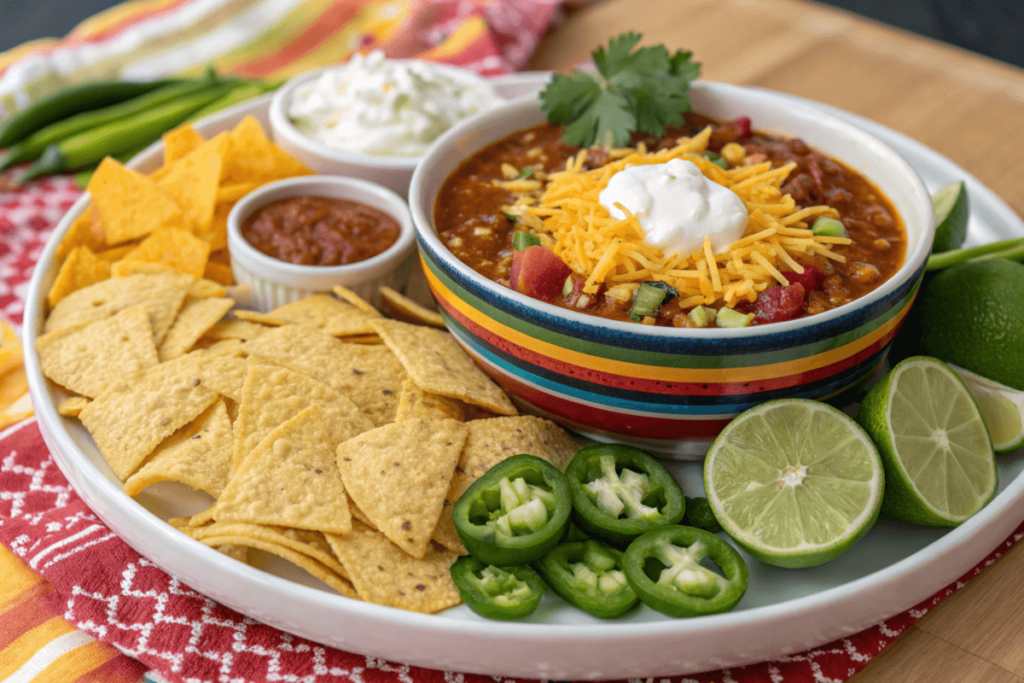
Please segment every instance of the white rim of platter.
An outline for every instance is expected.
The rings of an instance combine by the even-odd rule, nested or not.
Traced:
[[[351,652],[436,669],[489,675],[550,679],[606,679],[677,675],[753,663],[804,650],[853,634],[914,606],[963,575],[1010,534],[1024,516],[1024,450],[999,457],[1000,492],[990,504],[963,525],[951,530],[914,527],[884,519],[846,555],[821,567],[804,570],[777,569],[746,556],[751,576],[747,594],[734,612],[691,619],[669,619],[643,607],[618,620],[603,621],[576,610],[548,592],[538,611],[525,620],[509,623],[483,620],[462,606],[434,615],[423,615],[343,598],[300,571],[271,562],[264,571],[233,560],[177,532],[162,520],[202,510],[209,500],[177,484],[157,484],[134,500],[126,495],[80,424],[55,412],[61,396],[43,379],[33,347],[42,322],[43,300],[55,275],[54,250],[73,220],[89,205],[84,195],[61,220],[42,253],[31,281],[24,323],[27,375],[41,431],[62,472],[94,512],[130,546],[181,582],[241,613],[291,633]],[[785,94],[765,95],[816,107],[867,130],[899,151],[921,175],[930,190],[963,178],[973,199],[969,244],[1024,235],[1024,224],[998,196],[945,157],[903,135],[861,117]],[[251,113],[268,129],[268,95],[210,116],[195,125],[206,136],[226,130]],[[497,79],[509,97],[537,93],[550,74],[530,72]],[[702,492],[699,464],[668,463],[689,495]],[[159,166],[162,150],[159,142],[135,158],[130,165],[146,172]]]

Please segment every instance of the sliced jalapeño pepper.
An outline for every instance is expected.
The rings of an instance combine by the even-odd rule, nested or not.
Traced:
[[[533,455],[519,454],[498,463],[473,483],[453,506],[454,526],[469,554],[485,563],[500,566],[529,563],[544,555],[562,540],[569,522],[571,501],[565,476],[549,462]]]
[[[679,523],[684,516],[685,502],[683,492],[671,474],[658,460],[638,449],[618,444],[599,444],[582,448],[575,455],[566,470],[574,511],[574,521],[585,533],[615,545],[624,546],[639,535],[656,528]]]
[[[535,563],[536,568],[549,586],[559,595],[571,604],[598,617],[609,618],[619,616],[640,601],[628,584],[622,568],[623,552],[594,540],[587,540],[582,542],[562,543]]]
[[[646,533],[631,543],[624,555],[623,565],[628,583],[640,599],[655,610],[674,617],[688,617],[725,612],[735,607],[745,592],[748,582],[748,570],[741,556],[731,545],[711,533],[691,527],[669,526]],[[701,564],[706,557],[722,571],[721,575]]]
[[[526,565],[499,567],[483,563],[476,558],[463,556],[451,566],[451,577],[463,601],[472,611],[486,618],[503,620],[523,617],[535,611],[545,591],[544,582],[535,570]]]

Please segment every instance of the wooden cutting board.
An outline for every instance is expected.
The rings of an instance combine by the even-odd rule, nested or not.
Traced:
[[[909,135],[954,160],[999,194],[1019,214],[1024,215],[1024,70],[872,22],[838,10],[799,0],[604,0],[573,11],[545,37],[527,68],[568,70],[589,58],[590,50],[625,29],[644,33],[644,44],[664,42],[671,48],[690,49],[703,64],[703,79],[758,86],[802,96],[854,112]],[[852,679],[850,683],[1024,683],[1024,546],[1022,542],[975,580],[929,613]]]

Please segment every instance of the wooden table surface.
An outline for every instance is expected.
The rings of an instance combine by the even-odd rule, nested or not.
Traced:
[[[662,42],[671,47],[693,50],[707,80],[760,86],[831,104],[874,120],[909,135],[954,160],[999,194],[1019,215],[1024,213],[1024,71],[827,7],[800,0],[605,0],[571,12],[563,23],[545,37],[528,68],[566,70],[587,59],[593,48],[626,29],[644,33],[644,44]],[[853,678],[850,683],[1024,683],[1024,546],[1022,542],[967,586],[940,604]]]

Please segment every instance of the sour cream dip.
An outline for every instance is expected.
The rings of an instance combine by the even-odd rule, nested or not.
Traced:
[[[433,141],[462,119],[497,106],[505,101],[487,80],[467,70],[415,60],[388,60],[382,51],[375,51],[365,56],[357,54],[346,63],[325,71],[319,77],[297,89],[288,107],[287,115],[302,133],[334,149],[372,155],[412,157],[422,155]]]
[[[717,254],[742,237],[748,220],[748,213],[742,200],[730,190],[706,178],[694,163],[680,159],[674,159],[664,164],[630,166],[612,176],[599,198],[600,204],[605,207],[613,218],[622,219],[627,215],[614,204],[619,203],[635,215],[646,234],[645,241],[667,254],[690,254],[703,248],[705,237],[710,238],[712,250]]]

